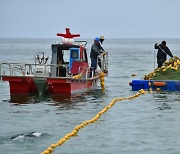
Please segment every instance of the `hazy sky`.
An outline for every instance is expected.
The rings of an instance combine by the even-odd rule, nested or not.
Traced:
[[[96,36],[103,35],[107,38],[180,38],[180,0],[0,0],[0,38],[18,37],[19,38],[55,38],[57,33],[64,32],[66,27],[70,28],[72,33],[80,33],[82,38],[93,38]]]

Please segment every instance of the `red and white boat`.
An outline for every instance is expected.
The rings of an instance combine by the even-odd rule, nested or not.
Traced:
[[[74,41],[74,37],[79,37],[79,34],[71,34],[68,28],[66,28],[66,34],[56,34],[59,36],[63,37],[62,42],[60,43],[56,43],[52,44],[52,51],[51,64],[47,64],[48,59],[43,52],[37,53],[35,56],[35,63],[31,64],[9,63],[0,63],[0,79],[3,81],[9,81],[10,91],[11,94],[37,94],[41,95],[46,94],[70,94],[80,92],[84,92],[90,89],[97,89],[97,83],[100,77],[100,73],[104,71],[107,76],[108,68],[108,52],[104,55],[99,57],[101,60],[101,69],[97,70],[95,74],[90,77],[90,66],[88,65],[88,61],[87,52],[85,47],[87,43],[86,41]]]

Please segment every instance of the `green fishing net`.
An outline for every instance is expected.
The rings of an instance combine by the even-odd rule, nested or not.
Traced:
[[[180,61],[179,57],[176,56],[172,58],[168,61],[165,61],[162,67],[158,68],[157,68],[152,72],[144,76],[144,80],[180,80]]]

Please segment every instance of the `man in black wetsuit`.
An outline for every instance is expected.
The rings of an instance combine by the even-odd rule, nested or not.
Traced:
[[[170,55],[168,56],[173,57],[173,56],[171,52],[167,46],[166,45],[166,41],[161,41],[163,42],[159,45],[156,43],[154,47],[156,48],[154,49],[158,49],[157,58],[158,68],[161,67],[166,60],[167,59],[167,55]]]

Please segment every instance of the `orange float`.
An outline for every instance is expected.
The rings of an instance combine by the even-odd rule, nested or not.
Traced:
[[[155,86],[162,87],[166,85],[166,83],[164,82],[153,82],[154,87]]]

